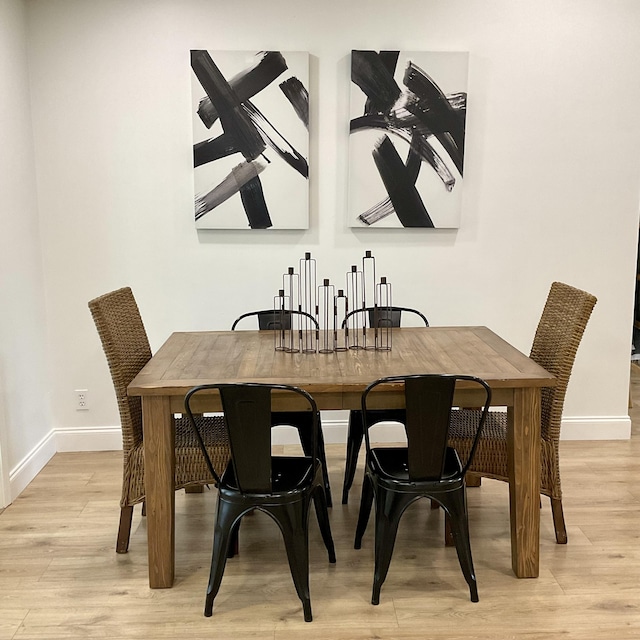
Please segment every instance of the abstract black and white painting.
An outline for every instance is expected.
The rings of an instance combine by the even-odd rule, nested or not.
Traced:
[[[468,52],[417,52],[352,50],[349,153],[349,227],[458,228],[460,218],[467,98]]]
[[[308,187],[309,57],[307,52],[260,51],[255,52],[191,50],[195,215],[196,227],[204,229],[308,229],[309,191]]]

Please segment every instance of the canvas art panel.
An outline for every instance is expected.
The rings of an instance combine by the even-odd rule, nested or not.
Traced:
[[[459,226],[462,195],[467,96],[468,52],[420,52],[353,50],[351,60],[350,128],[349,143],[349,189],[348,226],[356,228],[455,228]]]
[[[308,52],[191,50],[194,187],[194,216],[197,229],[308,229],[309,209],[308,166],[309,58]]]

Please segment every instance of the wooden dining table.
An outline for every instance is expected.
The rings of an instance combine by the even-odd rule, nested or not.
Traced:
[[[486,327],[478,326],[393,328],[391,350],[383,351],[357,349],[328,353],[290,353],[276,350],[273,331],[174,332],[129,385],[128,394],[142,399],[145,458],[146,506],[150,588],[167,588],[173,586],[175,567],[175,510],[174,473],[175,467],[173,413],[184,413],[184,395],[194,386],[207,383],[260,382],[292,384],[311,392],[320,410],[358,409],[362,390],[373,380],[383,376],[425,373],[442,373],[474,375],[485,379],[493,389],[492,405],[507,407],[512,568],[517,577],[538,577],[539,568],[540,408],[541,388],[555,386],[555,377]],[[376,395],[379,407],[402,407],[402,394],[392,388]],[[455,393],[458,406],[477,406],[476,392],[461,385]],[[210,394],[196,410],[220,411],[218,396]],[[278,410],[296,409],[291,405],[276,406]]]

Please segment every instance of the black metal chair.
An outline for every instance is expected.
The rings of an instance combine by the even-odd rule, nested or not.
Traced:
[[[465,474],[472,460],[474,452],[485,422],[491,398],[491,389],[485,381],[475,377],[459,375],[424,375],[384,377],[370,384],[364,391],[362,399],[367,457],[365,476],[354,547],[359,550],[375,497],[375,565],[372,596],[372,604],[378,605],[381,587],[387,575],[393,552],[399,522],[406,508],[421,497],[426,497],[439,503],[450,518],[454,541],[461,568],[470,590],[471,601],[478,602],[478,593],[470,546],[466,502]],[[402,388],[405,396],[407,447],[371,447],[368,430],[373,423],[367,410],[370,393],[384,385]],[[448,446],[450,419],[456,383],[484,391],[485,400],[475,428],[475,444],[471,449],[467,460],[461,460],[456,451]]]
[[[297,315],[315,329],[319,328],[317,320],[309,314],[301,311],[281,311],[270,309],[245,313],[237,318],[230,329],[235,330],[239,322],[245,318],[257,316],[259,330],[290,330],[292,315]],[[312,418],[308,412],[286,411],[279,411],[272,414],[272,426],[291,426],[297,429],[304,452],[309,455],[311,447],[310,435]],[[322,430],[320,426],[319,439],[319,453],[323,471],[323,476],[328,506],[332,508],[332,498]]]
[[[351,410],[349,414],[345,471],[342,494],[342,504],[347,504],[350,489],[353,483],[356,471],[359,452],[361,447],[364,434],[363,418],[360,410]],[[402,307],[380,308],[369,307],[364,309],[357,309],[348,313],[342,323],[342,328],[346,328],[348,320],[357,314],[367,313],[368,327],[384,326],[399,327],[401,326],[403,312],[415,314],[428,328],[429,324],[427,319],[420,311],[410,308]],[[371,410],[370,415],[375,423],[384,422],[399,422],[404,424],[405,416],[404,409],[382,409],[380,410]]]
[[[418,316],[425,326],[429,326],[427,318],[419,311],[412,308],[392,306],[393,307],[367,307],[350,311],[345,317],[342,323],[342,328],[345,328],[350,318],[360,314],[366,314],[369,327],[383,326],[400,327],[402,319],[402,312],[414,314]]]
[[[310,323],[313,328],[318,330],[319,326],[317,320],[311,315],[303,311],[289,310],[282,311],[270,309],[254,311],[245,313],[238,317],[232,324],[231,330],[235,330],[237,325],[245,318],[256,316],[258,321],[258,326],[259,330],[289,330],[291,327],[291,322],[292,316],[299,316],[300,319]]]
[[[321,466],[318,455],[319,430],[317,405],[306,391],[287,385],[246,383],[201,385],[190,390],[185,398],[185,408],[192,427],[198,436],[201,449],[219,490],[210,576],[203,615],[211,617],[214,599],[218,593],[228,556],[243,516],[255,510],[266,512],[277,524],[282,532],[294,585],[302,603],[305,621],[312,621],[309,584],[308,531],[308,513],[313,500],[323,539],[328,552],[329,562],[335,563],[335,552],[330,527]],[[311,439],[312,446],[308,456],[273,456],[271,449],[271,408],[272,392],[281,396],[285,394],[296,395],[308,404],[308,413],[312,416]],[[216,392],[220,394],[225,422],[231,447],[231,460],[220,478],[212,465],[191,408],[196,395]]]

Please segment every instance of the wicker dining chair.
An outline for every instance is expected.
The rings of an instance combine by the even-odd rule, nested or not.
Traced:
[[[562,504],[561,482],[559,464],[559,444],[563,406],[568,383],[577,351],[586,326],[597,300],[593,295],[560,282],[553,282],[534,339],[530,354],[532,359],[556,377],[556,387],[541,389],[541,494],[550,497],[556,540],[558,544],[566,544],[567,537]],[[508,481],[507,454],[507,413],[502,411],[491,411],[485,425],[483,435],[478,444],[470,471],[474,475]],[[476,423],[474,409],[461,409],[452,412],[452,420],[450,445],[465,456],[473,442],[466,425]]]
[[[141,397],[127,396],[127,386],[151,358],[151,351],[143,322],[131,289],[125,287],[93,299],[88,304],[101,340],[112,378],[121,421],[123,450],[123,477],[120,518],[116,548],[116,553],[127,553],[133,512],[133,506],[145,501],[144,468],[144,448]],[[202,456],[198,443],[187,417],[174,417],[175,431],[175,490],[212,484],[214,480]],[[210,456],[216,468],[221,471],[226,467],[230,454],[228,440],[223,418],[219,416],[203,417],[198,417]]]

